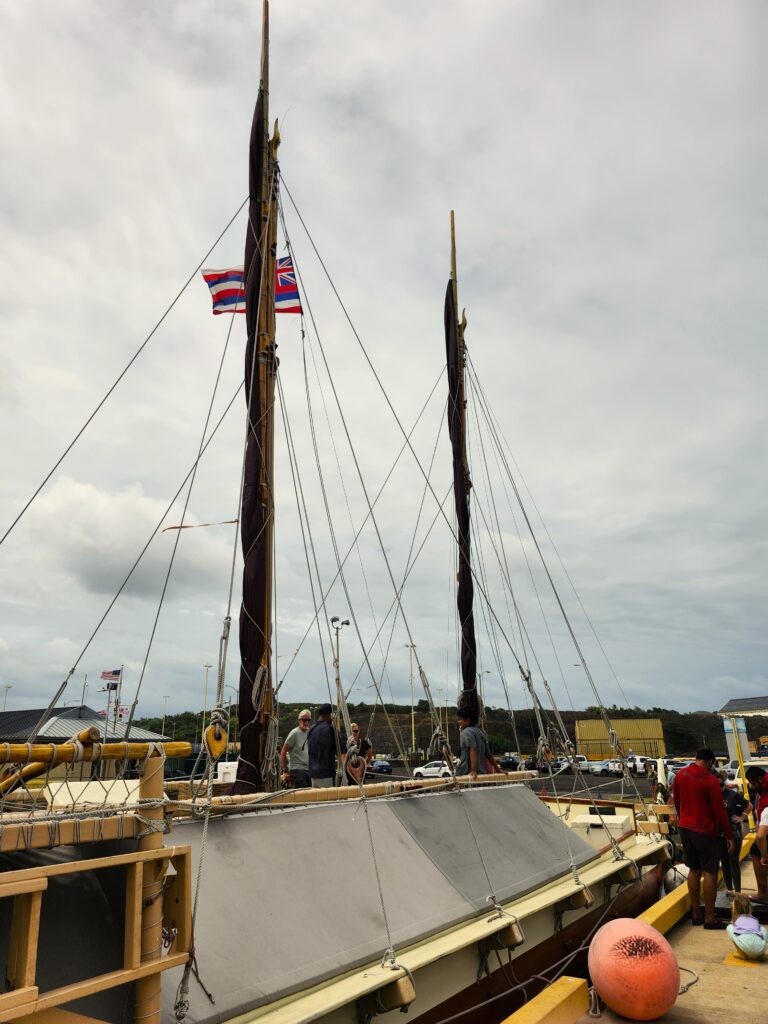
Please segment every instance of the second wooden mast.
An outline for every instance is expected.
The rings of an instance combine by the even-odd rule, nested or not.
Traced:
[[[458,307],[454,214],[451,210],[451,274],[446,293],[444,317],[446,344],[446,357],[449,391],[447,416],[453,456],[453,479],[458,545],[457,602],[461,635],[460,650],[462,689],[458,702],[459,706],[479,711],[476,669],[476,646],[473,611],[474,588],[471,565],[470,522],[470,494],[472,485],[467,461],[465,378],[466,353],[464,337],[466,321],[463,311],[459,320]]]

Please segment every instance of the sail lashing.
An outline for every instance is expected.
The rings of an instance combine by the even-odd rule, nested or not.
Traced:
[[[474,589],[471,565],[470,528],[470,493],[472,485],[467,461],[464,374],[465,359],[464,348],[464,317],[460,323],[458,316],[453,211],[451,215],[452,271],[446,292],[444,318],[445,322],[446,356],[449,393],[447,415],[453,458],[453,485],[456,515],[458,549],[457,602],[460,630],[460,653],[462,688],[458,703],[459,707],[479,710],[478,701],[476,667],[476,645],[473,609]]]

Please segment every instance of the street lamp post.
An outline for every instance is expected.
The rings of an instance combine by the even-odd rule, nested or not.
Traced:
[[[336,635],[335,640],[335,657],[334,662],[335,674],[335,678],[337,689],[337,705],[342,704],[342,696],[340,672],[340,632],[343,627],[350,625],[350,620],[340,620],[338,616],[333,616],[330,621]]]
[[[441,732],[443,727],[442,714],[443,701],[442,697],[443,693],[443,688],[436,687],[436,691],[438,695],[438,707],[439,725]]]
[[[163,695],[163,713],[161,729],[161,735],[165,735],[165,724],[167,712],[167,706],[169,698],[169,695]]]
[[[343,701],[343,693],[341,684],[340,669],[340,633],[342,628],[350,624],[349,619],[340,621],[338,616],[333,616],[330,621],[336,635],[335,640],[335,655],[334,662],[337,693],[336,699],[337,705],[340,711]],[[341,776],[342,768],[342,764],[338,763],[337,770],[336,783],[338,786]],[[348,738],[351,735],[347,726],[348,722],[344,722],[344,729]]]
[[[484,670],[478,674],[478,686],[480,705],[480,720],[481,728],[485,729],[486,718],[485,709],[485,704],[483,690],[483,676],[491,674],[491,670]]]
[[[235,687],[229,684],[225,684],[225,688],[231,691],[234,696],[234,700],[229,703],[229,720],[231,725],[232,719],[232,707],[238,708],[239,702],[239,694]],[[237,732],[236,728],[231,736],[230,743],[233,745],[237,743]],[[229,758],[229,746],[228,744],[227,757],[227,761]]]
[[[12,684],[4,684],[4,690],[3,707],[2,709],[5,713],[7,703],[7,699],[9,690],[13,688]]]
[[[415,753],[415,719],[414,696],[413,654],[415,646],[411,641],[405,645],[409,652],[409,669],[410,687],[411,709],[411,753]]]
[[[210,664],[206,664],[203,666],[205,671],[204,690],[204,705],[202,714],[201,731],[201,742],[202,740],[202,736],[205,726],[205,719],[207,711],[207,703],[208,683],[209,669],[213,666]]]

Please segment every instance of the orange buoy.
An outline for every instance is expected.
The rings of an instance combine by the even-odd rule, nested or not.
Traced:
[[[592,940],[588,957],[588,968],[595,989],[609,1008],[631,1020],[652,1021],[664,1014],[675,1002],[680,988],[680,970],[672,948],[664,936],[650,925],[630,918],[621,918],[607,923],[600,928]]]

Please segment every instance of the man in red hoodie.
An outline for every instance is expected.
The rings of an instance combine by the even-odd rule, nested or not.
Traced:
[[[727,928],[726,922],[716,919],[714,913],[719,864],[720,834],[725,833],[729,853],[733,848],[733,833],[721,794],[718,780],[712,772],[715,755],[710,748],[702,748],[697,753],[695,762],[677,773],[673,786],[673,799],[678,815],[684,862],[689,868],[688,884],[693,924],[713,930]],[[705,912],[702,917],[700,904],[702,875]]]

